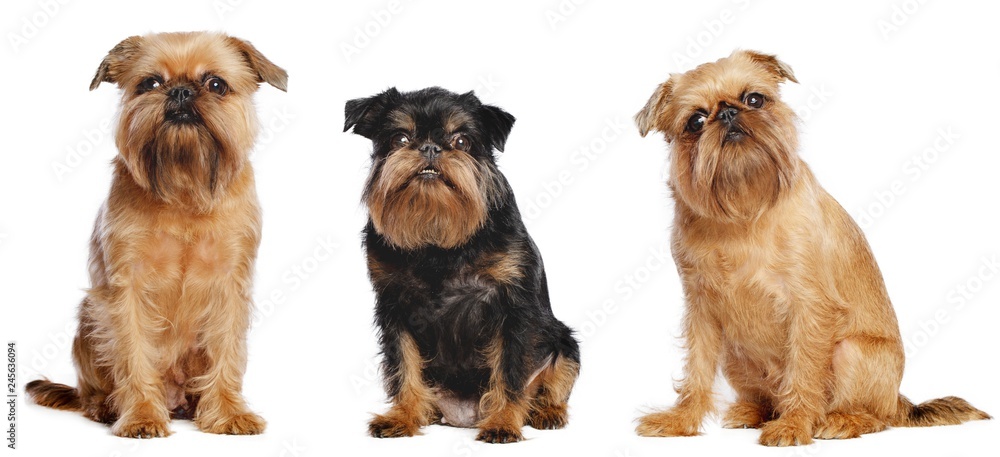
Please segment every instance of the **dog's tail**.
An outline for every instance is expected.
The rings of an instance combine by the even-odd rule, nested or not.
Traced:
[[[29,382],[24,388],[34,402],[39,405],[62,410],[78,411],[82,409],[79,392],[76,388],[42,379]]]
[[[973,420],[992,419],[988,414],[974,407],[963,399],[952,396],[931,400],[915,405],[904,396],[900,395],[899,400],[898,414],[895,420],[889,425],[908,427],[918,427],[944,425],[954,425]]]
[[[556,350],[560,356],[561,355],[578,364],[580,363],[580,355],[579,344],[574,335],[573,330],[561,322],[558,322],[557,333],[558,331],[558,338],[556,342]]]

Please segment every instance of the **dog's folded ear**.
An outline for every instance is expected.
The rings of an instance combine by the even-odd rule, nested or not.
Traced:
[[[475,94],[473,90],[459,95],[459,100],[476,113],[484,138],[488,144],[486,146],[491,151],[495,149],[502,152],[515,120],[513,116],[500,108],[495,106],[483,104]]]
[[[344,132],[350,131],[353,126],[353,132],[371,140],[377,131],[377,120],[381,116],[392,101],[402,97],[395,86],[381,93],[370,97],[350,100],[345,104],[345,115]]]
[[[490,148],[503,152],[506,141],[511,131],[516,118],[499,107],[483,104],[479,109],[479,116],[484,137],[489,143]]]
[[[657,130],[662,130],[658,125],[659,119],[670,100],[673,89],[673,75],[667,81],[659,85],[647,102],[645,106],[633,117],[639,130],[640,136],[645,137],[650,131]]]
[[[252,45],[247,41],[238,38],[228,37],[230,43],[238,49],[243,55],[251,69],[257,74],[258,82],[265,82],[282,91],[287,91],[287,86],[288,76],[286,71],[275,64],[265,57]]]
[[[119,78],[129,62],[137,55],[144,42],[143,36],[132,36],[122,41],[109,51],[106,57],[102,60],[90,85],[89,89],[94,90],[103,82],[116,83],[120,83]]]
[[[798,83],[790,66],[780,60],[774,55],[765,54],[749,50],[737,50],[732,54],[742,54],[754,62],[763,67],[769,72],[779,79],[779,83],[787,79],[793,82]]]

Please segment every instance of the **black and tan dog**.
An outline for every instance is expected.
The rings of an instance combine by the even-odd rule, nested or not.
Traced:
[[[371,420],[368,431],[375,437],[413,436],[420,427],[434,422],[462,427],[479,427],[478,440],[496,443],[520,441],[524,423],[540,429],[562,428],[567,422],[567,401],[579,371],[579,349],[570,329],[554,317],[550,306],[542,260],[521,219],[510,186],[496,166],[493,150],[502,150],[515,118],[497,107],[482,104],[472,92],[460,95],[436,87],[402,94],[394,88],[368,98],[352,100],[346,104],[345,129],[373,140],[373,162],[363,197],[370,216],[364,235],[370,277],[377,295],[375,316],[379,329],[386,389],[393,403],[390,411]]]

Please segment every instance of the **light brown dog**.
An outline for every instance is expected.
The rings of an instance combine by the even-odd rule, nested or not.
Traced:
[[[723,418],[724,427],[761,427],[760,444],[781,446],[810,443],[813,438],[850,438],[896,426],[925,426],[956,423],[990,417],[955,396],[915,405],[898,393],[905,360],[898,325],[878,267],[861,230],[838,203],[822,189],[798,154],[794,112],[779,99],[779,82],[796,80],[790,68],[773,56],[738,50],[728,57],[673,76],[661,84],[635,119],[643,137],[651,130],[663,132],[671,148],[669,184],[676,204],[672,250],[682,281],[686,302],[684,333],[688,354],[677,403],[672,409],[643,416],[636,431],[643,436],[684,436],[697,434],[704,417],[713,411],[712,386],[719,366],[738,397]]]
[[[90,87],[92,91],[103,82],[116,83],[124,92],[115,140],[120,154],[113,160],[114,176],[108,200],[99,212],[91,243],[90,272],[92,285],[80,307],[78,332],[72,350],[78,373],[78,388],[42,381],[33,381],[25,387],[36,403],[61,409],[80,410],[92,420],[112,424],[112,433],[125,437],[167,437],[170,417],[193,418],[198,428],[209,433],[256,434],[263,432],[266,422],[247,408],[241,392],[247,355],[246,338],[252,312],[251,279],[260,237],[261,221],[249,156],[258,128],[252,95],[263,81],[285,91],[287,75],[247,42],[216,33],[171,33],[130,37],[113,48],[100,65]]]

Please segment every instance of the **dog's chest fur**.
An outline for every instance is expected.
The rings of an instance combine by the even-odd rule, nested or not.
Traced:
[[[398,288],[397,299],[385,305],[384,311],[403,324],[408,332],[413,336],[426,360],[425,375],[432,384],[453,392],[458,396],[479,397],[488,382],[490,372],[482,352],[490,343],[504,314],[495,303],[500,290],[498,281],[482,268],[483,258],[489,256],[478,249],[451,251],[434,249],[420,252],[394,255],[380,251],[378,255],[380,265],[387,270],[373,278],[376,285],[391,280],[394,289]]]
[[[711,223],[703,221],[679,225],[675,227],[673,253],[687,287],[699,289],[699,295],[706,298],[688,306],[704,306],[723,327],[725,344],[741,350],[746,356],[764,365],[779,364],[783,356],[779,349],[786,346],[789,323],[793,313],[799,312],[794,291],[802,273],[795,270],[795,258],[799,255],[791,245],[786,249],[774,249],[789,241],[779,229],[773,239],[761,240],[748,237],[744,232],[720,230]]]
[[[196,215],[187,209],[152,201],[140,193],[126,175],[114,182],[112,196],[99,214],[94,235],[90,269],[94,295],[110,285],[120,286],[126,284],[142,293],[150,305],[146,312],[160,330],[155,333],[157,350],[156,368],[164,377],[168,410],[184,404],[184,386],[189,376],[185,368],[202,345],[201,334],[207,316],[217,312],[235,315],[249,311],[243,304],[226,298],[238,297],[250,287],[250,278],[260,236],[260,214],[252,188],[239,189],[239,193],[220,200],[212,212]]]
[[[432,373],[437,372],[446,378],[455,377],[460,379],[464,372],[484,370],[481,351],[489,342],[490,336],[486,330],[495,324],[494,319],[500,316],[499,310],[489,309],[488,301],[497,291],[497,285],[478,273],[470,259],[449,256],[423,259],[408,266],[413,276],[410,290],[422,298],[411,303],[408,311],[412,316],[410,328],[422,349],[427,348],[434,356],[428,367]]]

